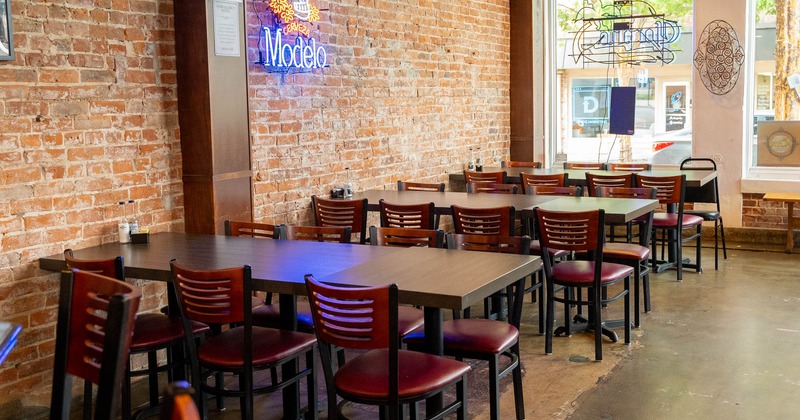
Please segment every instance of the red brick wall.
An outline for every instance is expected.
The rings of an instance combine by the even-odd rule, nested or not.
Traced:
[[[308,73],[283,75],[268,72],[256,65],[250,67],[250,88],[256,199],[254,216],[281,223],[296,223],[309,220],[309,196],[324,193],[346,181],[345,167],[350,167],[357,189],[393,187],[398,179],[445,183],[449,172],[461,170],[469,157],[469,148],[481,146],[484,161],[508,155],[509,109],[509,28],[508,1],[494,0],[463,2],[398,0],[394,1],[320,2],[321,16],[311,33],[327,46],[329,68]],[[249,34],[258,35],[259,19],[251,14]],[[257,60],[256,48],[251,49],[251,63]],[[257,9],[263,11],[267,2],[255,4]],[[250,44],[255,47],[257,39],[251,35]]]
[[[39,271],[37,258],[59,252],[68,247],[78,248],[116,240],[116,221],[122,217],[117,201],[136,199],[140,225],[157,230],[182,230],[182,195],[176,102],[176,85],[171,2],[141,1],[109,1],[81,2],[32,0],[23,2],[11,2],[16,59],[0,63],[0,261],[0,319],[21,323],[24,329],[15,348],[0,370],[0,407],[10,402],[28,406],[48,406],[49,400],[58,292],[56,274]],[[148,284],[143,308],[159,307],[163,286]],[[18,417],[1,410],[0,418]]]
[[[25,327],[17,347],[0,370],[0,417],[18,417],[19,407],[48,406],[57,302],[57,274],[39,271],[37,259],[71,247],[78,248],[116,240],[116,223],[121,217],[116,201],[134,199],[139,203],[139,224],[157,231],[183,230],[181,173],[176,104],[176,82],[171,1],[110,1],[80,2],[32,0],[12,3],[16,60],[0,64],[0,319],[18,322]],[[457,2],[422,0],[315,2],[323,11],[316,33],[328,46],[330,68],[306,74],[269,74],[255,64],[250,67],[255,219],[294,223],[307,221],[310,197],[344,183],[348,165],[358,188],[391,188],[396,180],[446,181],[448,173],[462,168],[472,147],[482,146],[483,159],[504,158],[508,152],[508,93],[509,31],[508,0]],[[266,2],[246,3],[251,62],[255,61],[257,21],[251,10]],[[138,282],[146,288],[144,308],[157,308],[163,299],[163,286]]]
[[[744,193],[742,203],[742,227],[749,228],[764,228],[786,230],[788,216],[786,203],[773,201],[763,201],[763,194]],[[800,206],[794,205],[794,218],[800,218]]]

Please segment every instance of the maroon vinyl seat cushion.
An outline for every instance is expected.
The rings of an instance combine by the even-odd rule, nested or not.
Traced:
[[[316,336],[305,333],[253,326],[252,333],[253,365],[258,366],[273,363],[296,354],[316,344]],[[203,364],[227,368],[239,367],[244,365],[242,350],[244,343],[244,327],[236,327],[209,338],[198,348],[198,359]]]
[[[399,350],[399,396],[401,400],[412,398],[436,391],[449,384],[457,382],[466,373],[471,369],[468,364],[454,360],[419,352],[404,350]],[[345,398],[358,400],[363,399],[380,400],[387,399],[388,393],[389,353],[387,349],[369,351],[349,361],[336,372],[334,379],[337,389]]]
[[[663,228],[664,227],[673,227],[678,225],[678,215],[675,213],[655,213],[653,220],[653,227]],[[688,214],[684,214],[682,224],[684,227],[702,224],[703,218],[699,216]]]
[[[132,352],[144,351],[150,348],[165,346],[169,343],[183,339],[184,333],[182,322],[180,318],[171,317],[158,313],[146,313],[142,314],[138,314],[135,323],[133,336],[130,347]],[[202,323],[196,322],[192,322],[192,329],[194,334],[206,333],[210,330],[208,326]]]
[[[452,352],[462,352],[495,354],[505,351],[518,341],[519,333],[517,328],[507,323],[484,319],[465,319],[449,320],[442,323],[444,350],[445,354]],[[424,333],[421,328],[406,336],[404,341],[415,348],[422,345],[424,341]]]
[[[565,261],[553,266],[552,272],[552,276],[555,282],[559,284],[586,287],[592,284],[594,277],[594,262],[590,261]],[[630,266],[614,263],[602,263],[601,283],[612,283],[632,274],[634,269]]]

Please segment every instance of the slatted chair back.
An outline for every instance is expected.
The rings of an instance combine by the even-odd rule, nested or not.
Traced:
[[[382,198],[379,202],[380,210],[380,221],[381,227],[409,228],[416,229],[434,229],[436,225],[435,222],[435,207],[434,202],[414,204],[398,204],[386,202]]]
[[[442,230],[422,229],[414,229],[371,226],[369,230],[370,234],[370,244],[378,246],[391,246],[406,247],[417,246],[435,248],[442,248],[444,244],[444,233]]]
[[[225,223],[225,235],[238,237],[241,236],[259,238],[266,238],[277,239],[278,231],[277,226],[271,224],[250,222],[226,220]]]
[[[68,269],[77,269],[113,278],[121,281],[125,281],[124,266],[124,260],[122,255],[112,259],[98,260],[80,260],[75,258],[72,249],[66,249],[64,252],[64,258]]]
[[[594,196],[597,187],[622,187],[629,188],[633,187],[634,179],[634,173],[630,172],[610,174],[598,174],[590,172],[586,172],[586,178],[589,195]]]
[[[467,189],[467,193],[484,193],[507,194],[516,194],[518,190],[518,185],[514,184],[486,183],[471,182],[466,184]]]
[[[403,181],[397,180],[397,191],[418,191],[441,192],[445,192],[445,183],[432,183],[410,182]]]
[[[574,196],[578,197],[583,195],[583,190],[581,186],[559,186],[537,185],[529,185],[526,189],[526,194],[531,195],[539,195],[562,196]]]
[[[505,171],[491,172],[481,172],[464,170],[465,182],[468,183],[475,183],[498,184],[503,184],[507,183],[507,174]]]
[[[652,169],[652,164],[648,163],[613,163],[609,164],[609,171],[626,171],[635,172],[648,171]]]
[[[280,234],[281,238],[291,240],[299,240],[323,242],[351,243],[351,230],[350,226],[310,226],[282,225]]]
[[[514,228],[514,223],[516,212],[514,206],[505,206],[490,208],[468,208],[455,205],[451,205],[451,211],[453,219],[455,233],[464,234],[513,236]]]
[[[312,205],[315,217],[315,222],[316,226],[351,227],[351,234],[360,234],[360,243],[365,244],[366,240],[368,200],[365,198],[361,200],[339,200],[327,199],[316,196],[312,196]]]
[[[666,176],[648,176],[638,175],[635,179],[637,188],[655,188],[657,192],[657,198],[661,204],[668,205],[679,205],[678,212],[682,213],[683,207],[685,187],[685,175]]]
[[[128,360],[135,319],[142,293],[137,288],[113,278],[75,268],[62,272],[59,305],[51,403],[51,418],[70,418],[72,377],[79,377],[99,386],[95,409],[95,419],[116,418],[121,395],[121,385]]]
[[[602,228],[604,224],[604,209],[580,212],[567,212],[549,211],[537,208],[535,211],[535,215],[540,243],[543,249],[543,255],[548,255],[544,252],[544,248],[580,252],[588,252],[594,255],[602,255],[602,250],[604,239],[604,233]]]
[[[568,173],[550,174],[532,174],[523,172],[520,175],[522,186],[524,189],[528,186],[537,185],[560,186],[567,186],[568,178]]]

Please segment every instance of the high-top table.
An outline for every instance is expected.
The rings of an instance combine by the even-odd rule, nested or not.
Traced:
[[[188,266],[199,269],[214,269],[250,265],[255,289],[280,293],[281,323],[288,328],[296,329],[296,295],[306,295],[304,274],[313,274],[317,279],[339,285],[364,286],[398,284],[400,303],[424,306],[426,344],[432,353],[443,354],[442,329],[443,310],[463,310],[518,280],[534,273],[541,268],[541,260],[534,256],[422,248],[377,247],[361,245],[175,233],[155,233],[147,244],[122,244],[114,242],[74,251],[77,259],[107,259],[123,255],[127,277],[169,282],[170,276],[169,260],[175,259]],[[293,386],[284,390],[284,418],[297,419],[300,412],[297,388]],[[40,259],[40,268],[57,272],[66,268],[62,253]],[[438,399],[431,404],[440,404]]]
[[[505,168],[499,167],[484,167],[482,172],[496,172],[505,171],[509,182],[520,183],[521,181],[520,173],[524,172],[534,174],[553,174],[568,173],[568,184],[586,186],[586,172],[601,174],[618,174],[631,173],[627,171],[613,171],[581,169],[546,168],[538,169],[531,168],[509,167]],[[681,170],[677,169],[654,169],[635,173],[650,176],[663,176],[686,175],[686,188],[699,187],[713,180],[716,176],[716,171],[710,170],[688,169]],[[465,180],[462,172],[458,173],[451,173],[449,176],[450,181],[457,183],[464,184]]]
[[[513,205],[519,217],[531,219],[533,208],[538,207],[549,210],[560,210],[567,211],[604,209],[606,214],[606,222],[619,224],[626,223],[657,208],[658,204],[657,200],[641,199],[607,198],[587,197],[571,197],[513,194],[491,194],[487,193],[471,194],[459,192],[398,191],[393,190],[369,190],[353,194],[353,199],[368,198],[368,207],[370,211],[379,211],[379,203],[381,199],[394,204],[414,204],[430,202],[434,202],[435,212],[439,214],[451,214],[450,206],[454,204],[459,206],[473,208],[483,208]]]

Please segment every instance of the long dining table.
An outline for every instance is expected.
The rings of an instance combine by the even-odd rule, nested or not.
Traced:
[[[112,242],[73,251],[77,259],[106,259],[120,256],[124,258],[127,277],[166,282],[170,280],[169,260],[174,259],[199,270],[251,265],[254,289],[278,293],[282,323],[285,328],[296,329],[296,296],[307,295],[303,275],[312,274],[321,281],[347,286],[368,286],[394,283],[398,285],[400,303],[424,306],[426,347],[428,351],[438,355],[443,353],[442,330],[443,310],[463,310],[518,280],[534,273],[541,268],[541,260],[535,256],[448,250],[443,249],[378,247],[350,244],[273,240],[254,238],[167,232],[151,234],[149,243],[139,244]],[[300,418],[299,396],[295,385],[284,391],[284,418]],[[40,267],[45,270],[58,271],[65,269],[66,265],[62,254],[40,258]],[[431,401],[433,407],[442,403],[438,396]]]

